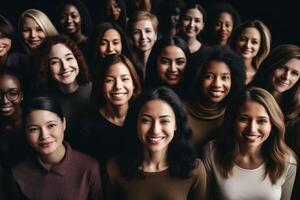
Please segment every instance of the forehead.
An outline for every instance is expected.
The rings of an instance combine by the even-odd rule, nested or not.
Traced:
[[[233,19],[231,14],[227,12],[223,12],[219,13],[219,14],[217,19],[221,21],[233,22]]]
[[[188,9],[185,13],[185,15],[190,17],[197,18],[203,18],[203,14],[201,13],[199,9],[195,8],[191,8],[193,9]]]
[[[29,16],[26,16],[24,17],[22,23],[23,21],[22,25],[32,27],[39,27],[39,25],[35,20],[34,18],[33,20],[33,18]]]
[[[164,56],[167,57],[171,58],[184,57],[184,58],[186,57],[185,54],[182,49],[174,45],[170,45],[165,47],[164,47],[160,54],[160,57]]]
[[[300,59],[296,58],[293,58],[289,60],[285,63],[285,67],[286,65],[289,69],[298,71],[299,73],[300,71]]]
[[[247,36],[251,38],[260,39],[261,37],[261,35],[258,29],[254,27],[248,27],[244,29],[241,33],[241,35]]]
[[[252,100],[249,100],[245,102],[239,107],[238,112],[239,114],[243,114],[254,117],[269,117],[269,115],[267,111],[264,106],[260,103],[256,101]]]
[[[65,45],[61,43],[60,43],[53,45],[51,48],[51,50],[49,54],[49,57],[55,56],[68,54],[71,53],[73,54],[71,50]]]
[[[103,38],[116,38],[120,39],[120,35],[118,31],[114,29],[109,29],[105,31],[103,35]]]
[[[8,89],[13,88],[20,89],[20,81],[15,77],[11,75],[0,75],[0,89],[4,91]]]
[[[110,75],[120,75],[129,74],[130,76],[130,72],[127,66],[122,62],[117,62],[119,63],[116,63],[112,65],[109,66],[107,70],[107,73],[105,74]]]
[[[215,73],[230,73],[230,69],[226,63],[222,61],[214,60],[210,60],[212,61],[209,61],[205,69],[206,72]]]
[[[134,23],[133,25],[133,29],[145,29],[147,28],[154,29],[153,26],[152,21],[149,19],[142,19],[144,20],[140,20]]]
[[[41,124],[45,123],[49,121],[62,121],[56,113],[45,110],[34,110],[30,112],[29,112],[26,117],[26,121],[27,125],[29,123]]]
[[[171,106],[165,101],[158,99],[154,100],[151,100],[147,102],[142,106],[140,110],[140,114],[147,114],[153,116],[157,116],[168,115],[172,117],[175,117],[175,114]]]
[[[73,4],[66,4],[64,7],[63,12],[68,13],[70,13],[74,12],[75,13],[79,13],[79,11],[75,5]]]

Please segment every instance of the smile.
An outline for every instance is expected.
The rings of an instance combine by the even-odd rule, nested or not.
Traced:
[[[162,136],[160,137],[147,137],[147,139],[148,143],[153,144],[158,144],[163,140],[166,138]]]
[[[257,135],[246,134],[244,135],[244,139],[245,139],[249,142],[255,142],[256,139],[261,137],[259,136],[261,135]]]
[[[224,92],[223,90],[210,90],[208,91],[210,95],[211,96],[217,98],[222,97],[222,96]]]
[[[48,148],[55,142],[52,141],[50,142],[45,142],[39,143],[39,146],[42,148]]]
[[[59,74],[61,77],[66,78],[70,77],[74,70],[70,70],[72,71],[67,71]]]

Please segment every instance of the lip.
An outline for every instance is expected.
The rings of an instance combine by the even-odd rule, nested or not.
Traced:
[[[37,45],[41,43],[41,40],[29,40],[29,43],[32,45]]]
[[[42,142],[38,144],[41,148],[49,148],[54,142],[55,141],[51,141],[49,142]]]
[[[245,140],[251,143],[255,142],[256,139],[260,138],[260,135],[254,134],[244,134],[243,137]]]
[[[146,47],[147,46],[149,42],[145,41],[139,41],[139,46],[142,47]]]
[[[166,76],[169,80],[178,80],[179,78],[179,76],[180,75],[176,74],[167,73]]]
[[[59,76],[64,77],[62,78],[67,78],[71,76],[74,70],[69,70],[71,71],[65,71],[59,74]]]
[[[220,38],[224,38],[228,37],[228,33],[224,32],[220,32],[219,35]]]
[[[155,137],[146,137],[147,142],[152,145],[157,145],[158,144],[166,138],[163,136],[157,136]]]
[[[208,90],[208,92],[210,96],[215,98],[219,98],[223,96],[224,92],[223,90],[216,90],[210,89],[212,90]]]
[[[289,86],[289,83],[281,80],[282,79],[276,79],[277,84],[284,86]]]
[[[12,111],[13,110],[13,106],[0,106],[0,111],[3,113],[8,113]]]

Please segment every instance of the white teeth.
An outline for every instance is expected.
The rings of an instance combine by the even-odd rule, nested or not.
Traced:
[[[212,96],[219,97],[221,96],[223,92],[221,91],[209,91],[209,92]]]
[[[148,141],[149,140],[152,142],[157,142],[162,140],[164,138],[162,137],[148,137]]]
[[[259,139],[259,135],[245,135],[246,139],[253,140],[257,139],[258,137]]]

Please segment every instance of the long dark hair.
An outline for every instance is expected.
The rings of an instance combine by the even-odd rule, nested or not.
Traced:
[[[138,115],[144,104],[152,100],[156,100],[158,99],[163,101],[170,105],[175,114],[177,129],[172,140],[169,145],[167,155],[167,161],[169,165],[170,174],[172,177],[185,178],[190,177],[192,171],[195,167],[195,153],[189,141],[191,134],[191,130],[188,125],[186,113],[183,107],[183,105],[178,96],[170,89],[166,87],[159,87],[159,88],[146,91],[136,100],[129,111],[126,122],[125,121],[126,134],[123,145],[123,151],[117,158],[118,163],[122,174],[122,176],[129,178],[142,178],[142,173],[139,169],[144,159],[143,146],[137,136],[137,125]]]

